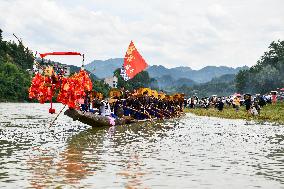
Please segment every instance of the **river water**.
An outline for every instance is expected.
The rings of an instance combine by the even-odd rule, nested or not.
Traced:
[[[284,125],[258,124],[241,120],[232,120],[216,118],[200,117],[189,114],[181,118],[155,123],[147,123],[107,128],[94,128],[73,120],[64,115],[60,115],[54,125],[49,128],[50,122],[57,116],[48,114],[49,104],[25,104],[1,103],[0,108],[0,188],[130,188],[223,188],[266,188],[271,189],[284,188]],[[56,104],[57,113],[63,106]]]

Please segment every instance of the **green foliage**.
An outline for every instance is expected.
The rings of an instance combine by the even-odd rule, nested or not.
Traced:
[[[34,59],[33,56],[32,52],[27,48],[24,47],[22,43],[17,44],[14,42],[8,42],[0,40],[0,62],[6,62],[8,61],[16,65],[20,68],[24,70],[32,68]]]
[[[265,52],[256,65],[252,67],[248,70],[244,70],[239,72],[236,77],[236,87],[239,92],[243,93],[247,92],[252,93],[266,93],[272,90],[283,87],[284,85],[284,41],[279,41],[277,42],[273,42],[270,44],[268,52]]]
[[[118,76],[118,88],[124,87],[127,90],[133,91],[131,90],[136,89],[143,87],[154,87],[155,89],[156,83],[157,82],[154,78],[150,78],[150,77],[147,71],[143,71],[138,74],[133,78],[131,80],[125,81],[120,74],[120,68],[116,69],[114,72],[114,74],[117,78]]]
[[[30,83],[30,76],[24,71],[20,69],[14,64],[10,62],[7,62],[3,63],[3,61],[0,65],[0,101],[21,101],[28,100],[28,90]]]
[[[103,81],[99,80],[93,80],[92,78],[93,88],[94,91],[102,93],[104,96],[105,97],[107,97],[109,94],[110,89],[111,89],[109,85],[104,83]]]
[[[197,84],[191,87],[188,87],[184,85],[180,87],[176,88],[177,92],[184,93],[188,96],[191,96],[196,95],[200,97],[206,97],[213,95],[224,96],[228,96],[234,93],[236,89],[235,88],[235,75],[233,74],[226,74],[222,76],[217,78],[213,78],[210,82],[199,84]]]
[[[0,28],[0,43],[2,40],[2,32],[3,32]]]
[[[22,43],[16,44],[15,42],[11,42],[3,41],[2,35],[2,31],[0,28],[0,101],[24,101],[28,100],[28,90],[30,83],[31,79],[29,74],[24,70],[31,69],[33,64],[33,57],[32,53],[29,49],[24,47]]]
[[[213,95],[224,96],[228,96],[234,93],[235,91],[235,87],[234,82],[227,83],[223,82],[217,83],[219,82],[213,82],[212,81],[202,84],[192,86],[194,87],[189,87],[183,86],[178,88],[177,91],[177,92],[181,93],[185,93],[187,96],[191,96],[196,95],[200,97],[206,97]]]

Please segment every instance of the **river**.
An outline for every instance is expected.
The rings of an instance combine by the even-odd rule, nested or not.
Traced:
[[[232,120],[216,118],[200,117],[188,114],[181,118],[170,120],[163,122],[137,124],[107,128],[94,128],[73,120],[62,114],[56,121],[54,125],[49,128],[50,124],[56,115],[48,114],[49,104],[7,103],[0,103],[0,188],[132,188],[219,188],[266,188],[271,189],[284,188],[284,126],[269,123],[259,124],[242,120]],[[63,106],[55,103],[57,113]]]

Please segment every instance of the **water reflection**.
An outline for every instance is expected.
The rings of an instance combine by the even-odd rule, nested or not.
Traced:
[[[267,151],[263,151],[267,153],[267,155],[265,155],[266,161],[266,162],[257,164],[256,169],[259,172],[255,173],[258,175],[262,175],[269,179],[278,181],[279,182],[283,184],[284,184],[284,139],[284,135],[276,134],[273,136],[268,137],[268,142],[273,145],[269,150]],[[275,147],[274,144],[275,144],[277,145]],[[270,161],[268,163],[267,160],[268,160]]]
[[[77,184],[81,180],[85,178],[89,175],[91,175],[95,173],[95,171],[91,170],[90,169],[91,163],[95,164],[95,162],[85,162],[83,157],[82,152],[75,148],[68,148],[67,150],[60,154],[60,156],[63,160],[56,164],[57,168],[57,172],[58,172],[60,176],[64,176],[65,178],[64,183],[73,184]]]
[[[75,187],[79,185],[81,180],[93,175],[96,174],[96,170],[101,169],[97,162],[100,161],[97,155],[96,151],[97,147],[102,141],[103,136],[106,134],[104,129],[98,130],[90,129],[81,132],[71,137],[66,141],[65,141],[67,145],[63,148],[57,145],[56,148],[50,147],[45,148],[41,146],[33,149],[33,154],[29,158],[27,164],[32,175],[29,179],[30,185],[34,188],[43,188],[51,186],[61,186],[55,183],[59,183],[64,186],[66,185]],[[56,138],[53,139],[58,139],[58,136],[52,135]]]
[[[129,189],[140,188],[149,188],[145,186],[143,182],[144,178],[143,178],[146,173],[143,171],[142,167],[145,166],[141,160],[139,156],[139,154],[134,154],[130,156],[130,158],[124,163],[126,164],[125,168],[121,171],[117,173],[117,175],[123,177],[126,181],[125,188]]]
[[[30,186],[33,188],[41,188],[49,186],[50,183],[53,182],[54,178],[55,178],[54,175],[50,174],[49,174],[51,169],[53,169],[54,163],[54,157],[51,155],[49,155],[46,153],[50,151],[42,151],[39,149],[33,149],[38,153],[40,153],[40,155],[31,155],[27,161],[28,170],[29,170],[32,176],[27,178],[30,183]]]
[[[158,123],[146,123],[106,128],[91,128],[79,122],[74,122],[66,116],[60,116],[51,130],[47,127],[53,118],[46,112],[48,108],[31,104],[17,104],[18,109],[12,104],[5,104],[5,110],[0,105],[0,188],[53,188],[57,187],[66,188],[182,188],[253,188],[257,187],[268,188],[283,188],[284,180],[284,126],[263,125],[237,120],[230,120],[214,118],[197,117],[190,114],[182,118]],[[24,113],[23,109],[30,109]]]

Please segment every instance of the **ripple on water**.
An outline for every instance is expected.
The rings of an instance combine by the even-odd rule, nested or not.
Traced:
[[[49,105],[31,104],[9,104],[0,105],[0,188],[21,188],[25,187],[44,188],[64,187],[109,188],[253,188],[257,187],[266,188],[281,188],[284,183],[284,151],[283,147],[284,133],[284,126],[276,126],[266,123],[262,125],[240,120],[232,120],[213,118],[199,117],[189,114],[182,118],[157,123],[146,123],[108,128],[92,128],[79,122],[74,122],[62,114],[52,127],[48,128],[50,123],[56,115],[48,114]],[[61,109],[61,105],[55,104],[56,111]]]

